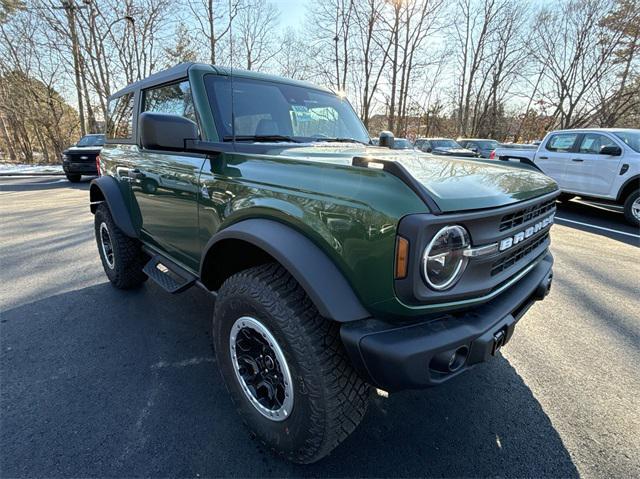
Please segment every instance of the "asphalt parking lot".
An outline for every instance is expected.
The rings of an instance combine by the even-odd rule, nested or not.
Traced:
[[[297,466],[276,459],[250,439],[239,422],[216,369],[209,338],[212,300],[196,287],[178,296],[167,295],[151,282],[135,292],[122,292],[111,287],[102,271],[93,236],[93,218],[88,209],[88,182],[73,185],[58,177],[0,178],[0,408],[1,414],[0,473],[2,477],[260,476],[387,477],[443,476],[564,477],[640,477],[640,232],[625,224],[620,214],[574,201],[559,207],[551,245],[556,258],[554,286],[548,299],[535,305],[519,324],[513,338],[498,357],[438,388],[377,398],[358,430],[327,458],[312,466]]]

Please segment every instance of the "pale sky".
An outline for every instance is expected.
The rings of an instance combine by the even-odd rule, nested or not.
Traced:
[[[288,26],[297,27],[304,21],[307,8],[309,4],[309,0],[271,0],[279,9],[281,13],[280,18],[280,25],[284,31]],[[323,0],[315,0],[319,2]]]

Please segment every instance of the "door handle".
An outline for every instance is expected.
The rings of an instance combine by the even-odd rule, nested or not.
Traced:
[[[540,158],[538,159],[545,160],[549,158],[545,156],[541,156],[542,157],[538,157]]]
[[[140,170],[136,168],[137,169],[129,170],[128,176],[132,179],[141,179],[145,177],[145,174],[140,171]]]
[[[585,160],[578,158],[574,158],[570,161],[577,162],[582,162]]]

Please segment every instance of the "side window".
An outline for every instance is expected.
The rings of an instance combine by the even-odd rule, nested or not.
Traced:
[[[585,134],[580,145],[579,153],[590,154],[599,154],[602,147],[607,146],[616,146],[615,142],[607,137],[600,134],[589,133]]]
[[[143,91],[143,111],[163,113],[181,116],[197,122],[189,81],[183,81],[181,82],[163,86]]]
[[[107,138],[112,139],[132,139],[133,107],[133,93],[129,93],[112,100],[109,104],[109,117],[107,123]]]
[[[549,140],[546,145],[546,149],[550,151],[561,152],[569,152],[572,148],[574,144],[577,137],[577,133],[564,133],[552,136]]]

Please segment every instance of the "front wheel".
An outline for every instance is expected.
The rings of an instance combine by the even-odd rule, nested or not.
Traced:
[[[241,417],[252,433],[273,451],[296,463],[312,463],[327,455],[355,429],[366,412],[370,389],[350,365],[340,340],[338,324],[322,317],[299,284],[281,266],[272,263],[243,271],[227,279],[221,288],[216,301],[213,322],[214,343],[217,362],[232,399]]]
[[[138,240],[125,235],[114,222],[108,207],[103,203],[98,206],[95,215],[94,222],[96,241],[104,271],[113,285],[120,289],[127,289],[134,288],[142,284],[147,278],[142,269],[147,259]]]
[[[625,219],[631,224],[635,226],[640,226],[640,190],[634,190],[626,199],[624,203],[624,211]]]

